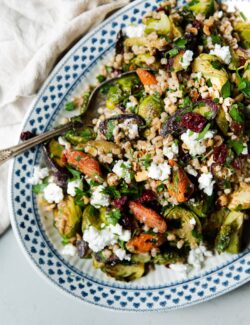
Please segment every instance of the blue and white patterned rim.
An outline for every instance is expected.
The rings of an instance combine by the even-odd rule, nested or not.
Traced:
[[[131,311],[144,311],[174,309],[201,302],[222,294],[250,280],[250,248],[237,256],[233,257],[231,261],[212,269],[205,273],[187,280],[155,286],[141,286],[134,284],[112,283],[99,280],[82,272],[66,261],[55,249],[46,234],[39,215],[36,202],[27,179],[31,176],[33,168],[39,161],[41,156],[41,148],[36,148],[22,154],[13,161],[10,171],[9,186],[9,205],[11,213],[11,222],[16,236],[25,254],[35,267],[47,280],[71,295],[84,301],[100,306],[116,310]],[[155,5],[158,1],[148,1],[138,0],[118,12],[77,43],[60,62],[55,68],[39,93],[38,97],[32,108],[26,116],[22,129],[29,130],[39,133],[51,128],[64,104],[88,72],[106,56],[109,51],[113,48],[117,32],[128,23],[139,22],[146,11],[154,9]]]

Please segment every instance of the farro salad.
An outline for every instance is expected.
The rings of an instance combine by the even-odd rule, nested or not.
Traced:
[[[93,260],[93,266],[118,280],[131,281],[142,277],[157,265],[163,265],[186,276],[190,270],[199,270],[203,267],[207,257],[224,252],[235,254],[244,248],[242,237],[245,232],[250,201],[249,137],[250,97],[250,24],[240,11],[228,12],[226,4],[217,4],[214,0],[192,0],[181,8],[171,0],[160,4],[156,10],[145,15],[141,24],[127,26],[118,33],[113,61],[101,68],[101,74],[97,76],[97,84],[127,71],[135,72],[101,88],[102,95],[105,100],[98,108],[98,117],[93,120],[91,125],[69,131],[63,135],[48,142],[43,148],[46,167],[36,167],[31,182],[41,208],[48,212],[52,212],[54,225],[61,236],[63,245],[62,254]],[[74,98],[64,108],[69,111],[77,109],[84,112],[94,85],[89,87],[80,97]]]

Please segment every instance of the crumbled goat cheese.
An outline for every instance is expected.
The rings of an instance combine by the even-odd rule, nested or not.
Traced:
[[[193,79],[197,78],[198,82],[202,77],[202,73],[200,72],[196,72],[198,73],[192,73],[191,76]]]
[[[144,28],[145,28],[143,24],[139,24],[137,25],[130,25],[126,26],[125,30],[124,28],[125,35],[129,38],[138,37],[142,37],[144,34]]]
[[[83,186],[82,181],[80,179],[76,179],[76,180],[69,181],[67,185],[67,193],[72,196],[75,196],[76,194],[76,188],[78,188],[82,190]]]
[[[130,170],[131,166],[131,163],[128,161],[127,161],[120,160],[116,162],[112,170],[119,178],[123,178],[127,183],[130,183],[131,181],[131,174]]]
[[[171,264],[170,263],[169,268],[175,272],[182,278],[186,278],[188,273],[188,266],[184,264],[181,264],[177,263],[175,264]]]
[[[138,129],[138,125],[135,123],[130,122],[132,121],[127,120],[117,126],[118,129],[124,130],[127,134],[128,138],[132,140],[139,136]],[[117,133],[116,127],[113,132],[113,135],[116,131]]]
[[[67,256],[75,256],[77,252],[77,251],[76,247],[72,244],[69,244],[65,245],[61,251],[61,254]]]
[[[181,135],[181,138],[184,143],[188,149],[191,155],[194,156],[202,154],[206,151],[206,147],[204,144],[204,140],[207,139],[212,138],[214,134],[212,131],[208,131],[203,138],[199,140],[198,137],[199,137],[199,133],[193,132],[189,130],[186,131],[186,132]]]
[[[166,162],[162,163],[157,165],[156,163],[151,163],[151,164],[148,170],[148,177],[153,179],[158,180],[164,181],[164,180],[168,179],[169,176],[171,172],[171,168],[169,164]]]
[[[196,225],[196,221],[194,217],[192,218],[191,218],[189,222],[191,226],[192,225]]]
[[[130,109],[131,108],[135,107],[137,105],[133,102],[130,101],[126,103],[126,108]]]
[[[169,159],[173,159],[175,155],[177,155],[179,153],[179,149],[178,145],[174,142],[175,143],[172,143],[171,147],[164,146],[163,149],[163,155],[167,157]]]
[[[119,260],[123,261],[121,260],[128,260],[128,262],[131,258],[131,255],[130,254],[126,254],[126,250],[119,248],[115,249],[114,250],[115,255],[119,258]]]
[[[189,174],[195,177],[198,175],[197,171],[190,165],[186,165],[188,166],[184,167],[185,171]]]
[[[33,185],[36,185],[41,183],[43,179],[49,175],[49,173],[48,168],[40,168],[39,166],[35,166],[34,168],[33,175],[29,180],[29,183]]]
[[[222,18],[223,14],[223,11],[218,11],[217,13],[217,17],[220,18]]]
[[[210,173],[202,173],[200,177],[198,179],[199,185],[199,189],[205,191],[203,192],[209,196],[211,196],[213,192],[213,186],[215,182],[213,179],[213,175],[209,172]]]
[[[248,155],[248,147],[247,143],[243,143],[243,147],[242,154],[244,155]]]
[[[188,50],[186,51],[185,52],[180,63],[181,63],[182,67],[186,69],[190,64],[192,62],[193,56],[193,51]]]
[[[71,146],[70,142],[69,142],[62,137],[60,137],[62,136],[58,137],[58,140],[59,144],[65,147],[65,149],[69,150],[71,147]]]
[[[229,64],[231,61],[231,55],[229,46],[222,46],[219,44],[215,44],[215,48],[209,52],[211,53],[209,54],[216,55],[218,57],[227,64]]]
[[[203,245],[201,244],[200,246],[191,250],[190,250],[188,258],[188,263],[190,266],[191,267],[196,270],[200,270],[204,265],[207,257],[211,257],[212,256],[212,252],[207,250],[207,248]]]
[[[131,237],[131,232],[128,230],[123,230],[121,226],[118,224],[115,226],[110,225],[100,230],[98,230],[92,226],[85,230],[83,234],[83,239],[87,242],[89,246],[94,252],[98,252],[105,248],[107,246],[116,244],[118,240],[119,239],[123,241],[128,241]]]
[[[110,202],[110,198],[108,194],[103,193],[103,191],[105,188],[105,186],[101,185],[96,187],[95,187],[91,196],[90,202],[94,207],[99,208],[103,206],[109,206]]]
[[[52,202],[58,203],[63,200],[63,191],[57,184],[53,183],[50,183],[44,188],[44,192],[43,190],[45,200],[49,203],[54,203]]]

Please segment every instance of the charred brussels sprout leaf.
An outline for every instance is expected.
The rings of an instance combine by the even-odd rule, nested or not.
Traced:
[[[64,136],[66,140],[75,145],[82,143],[85,143],[95,137],[95,135],[92,129],[88,127],[84,127],[82,128],[68,131]]]
[[[61,201],[53,211],[54,215],[55,225],[61,235],[67,238],[71,238],[72,237],[76,234],[80,227],[81,215],[81,211],[80,207],[75,204],[74,199],[70,196],[66,196],[63,201]]]
[[[179,207],[175,207],[169,211],[167,210],[164,215],[167,221],[169,231],[174,234],[178,238],[184,240],[186,244],[190,246],[191,248],[196,247],[199,243],[201,239],[201,225],[199,220],[196,215],[192,212],[186,209]],[[192,225],[192,221],[196,221],[194,225]]]
[[[87,205],[89,206],[85,207],[82,217],[82,232],[84,232],[89,225],[90,225],[96,228],[96,229],[100,229],[101,225],[103,222],[103,221],[100,216],[100,211],[92,206],[91,205]]]
[[[179,263],[183,263],[185,260],[185,256],[180,250],[172,249],[174,248],[169,248],[169,249],[162,252],[161,252],[155,256],[154,255],[153,262],[156,264],[165,265]]]
[[[112,85],[109,89],[109,90],[107,94],[107,98],[106,103],[107,108],[112,109],[114,109],[116,105],[120,103],[123,99],[123,96],[122,91],[117,83],[116,85]]]
[[[218,112],[218,113],[216,117],[216,122],[219,128],[223,134],[223,135],[227,135],[229,127],[229,122],[227,121],[225,113],[222,107],[221,107]]]
[[[190,204],[190,200],[187,204],[187,205],[198,217],[203,218],[207,217],[209,213],[213,210],[215,198],[214,199],[214,195],[208,196],[204,194],[204,196],[197,201],[193,203],[192,201]]]
[[[227,216],[221,227],[220,231],[216,238],[215,245],[215,249],[220,253],[226,251],[226,252],[234,254],[239,253],[241,245],[241,241],[242,227],[244,219],[245,214],[239,211],[231,211]]]
[[[201,13],[206,15],[207,16],[212,15],[214,11],[215,7],[215,1],[213,0],[192,0],[187,6],[187,8],[197,14]]]
[[[148,18],[146,22],[145,31],[146,34],[151,34],[149,33],[155,32],[160,35],[168,35],[171,33],[172,29],[171,21],[170,20],[168,16],[162,12],[161,11],[160,19],[158,19]]]

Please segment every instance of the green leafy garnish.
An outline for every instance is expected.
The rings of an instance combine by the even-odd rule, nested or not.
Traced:
[[[209,129],[211,125],[209,122],[205,127],[201,133],[200,131],[198,138],[197,136],[197,140],[199,140],[203,139]]]
[[[151,165],[152,159],[151,155],[149,154],[148,154],[144,155],[144,156],[140,158],[140,160],[145,168],[147,168]]]
[[[102,82],[107,78],[103,75],[99,75],[96,77],[97,79],[100,83]]]
[[[111,211],[107,213],[107,220],[110,224],[115,225],[116,225],[119,220],[121,217],[121,213],[119,209],[112,209]]]
[[[43,190],[47,187],[48,183],[48,178],[46,178],[40,183],[32,186],[32,190],[35,194],[39,194],[39,193],[43,192]]]
[[[182,38],[180,38],[175,41],[175,45],[179,48],[184,49],[187,42],[187,40]]]
[[[68,111],[72,111],[76,108],[76,104],[73,102],[67,102],[65,105],[65,110]]]
[[[168,53],[171,58],[177,55],[179,52],[178,48],[174,48],[170,50],[167,52],[167,55]]]
[[[81,173],[78,171],[68,166],[67,167],[68,171],[71,173],[74,179],[80,179],[81,177]]]
[[[206,83],[208,87],[212,87],[212,83],[210,79],[208,79]]]
[[[219,35],[217,34],[213,34],[211,35],[212,43],[215,44],[221,44],[221,39]]]
[[[238,86],[238,90],[240,91],[247,96],[250,97],[250,81],[247,80],[243,78],[242,79],[241,77],[240,82]]]
[[[239,155],[242,153],[242,152],[244,148],[243,142],[238,140],[228,140],[229,147],[230,145],[238,156]]]
[[[113,186],[108,186],[104,188],[102,192],[105,194],[109,195],[112,198],[117,199],[115,198],[120,198],[121,196],[120,192]]]
[[[231,86],[229,81],[227,79],[227,82],[223,85],[221,90],[222,94],[222,97],[225,98],[230,97],[231,93]]]
[[[111,140],[113,137],[113,132],[115,128],[115,121],[111,120],[109,122],[108,120],[107,127],[106,136],[107,140]]]
[[[241,124],[244,123],[244,117],[237,104],[233,104],[229,112],[230,115],[234,121]]]

